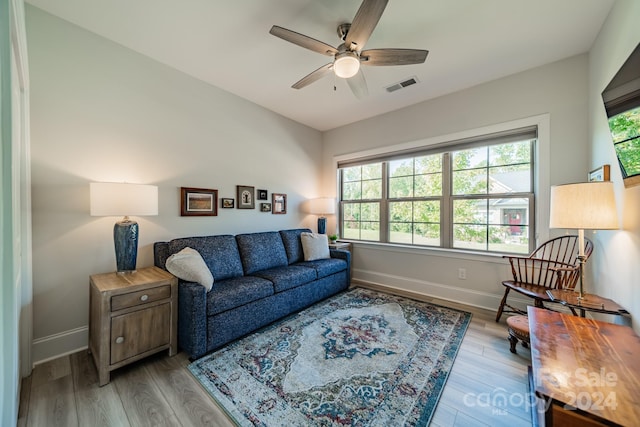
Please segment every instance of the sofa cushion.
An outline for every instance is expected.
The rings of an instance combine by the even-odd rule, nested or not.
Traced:
[[[240,234],[236,236],[237,243],[246,276],[259,271],[288,265],[286,252],[281,238],[279,232],[264,232],[260,233]]]
[[[318,279],[329,276],[330,275],[347,269],[347,262],[341,259],[332,258],[328,259],[323,259],[311,261],[304,261],[295,265],[315,269],[317,274]]]
[[[186,247],[190,247],[199,252],[212,274],[216,281],[242,276],[243,274],[242,264],[235,237],[230,235],[213,236],[182,238],[172,240],[169,244],[169,251],[171,254],[179,252]]]
[[[199,253],[190,247],[186,247],[180,251],[170,256],[166,262],[166,267],[169,272],[181,279],[186,281],[198,283],[204,287],[209,292],[213,285],[214,279],[208,267]]]
[[[300,235],[304,232],[311,232],[311,229],[292,229],[286,230],[279,231],[287,254],[289,264],[293,264],[304,260],[304,254]]]
[[[272,282],[276,293],[302,285],[316,280],[317,274],[315,269],[302,266],[287,266],[285,267],[278,267],[266,270],[262,270],[254,273],[254,276],[260,277],[268,280]]]
[[[259,277],[251,276],[243,276],[216,282],[216,286],[207,295],[207,315],[209,316],[242,306],[251,302],[273,295],[274,291],[273,283],[268,280]]]

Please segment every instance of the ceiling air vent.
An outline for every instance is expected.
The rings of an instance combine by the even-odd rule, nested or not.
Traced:
[[[398,90],[415,84],[419,82],[417,78],[417,77],[414,76],[405,80],[386,87],[387,92],[394,92]]]

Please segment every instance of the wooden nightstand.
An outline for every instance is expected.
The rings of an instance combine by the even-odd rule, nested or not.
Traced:
[[[337,249],[351,251],[351,243],[347,242],[339,242],[331,243],[330,241],[329,246],[329,248],[332,249]]]
[[[131,274],[108,273],[92,275],[90,279],[89,349],[92,355],[98,371],[100,387],[110,382],[111,371],[157,352],[168,349],[170,357],[177,353],[177,278],[165,271],[156,267],[142,268]]]

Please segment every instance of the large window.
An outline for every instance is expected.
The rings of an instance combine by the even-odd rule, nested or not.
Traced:
[[[532,214],[534,210],[533,165],[536,128],[527,128],[472,140],[452,143],[432,149],[415,150],[411,153],[390,155],[339,164],[341,195],[340,213],[341,235],[346,239],[491,252],[529,253],[533,243]]]

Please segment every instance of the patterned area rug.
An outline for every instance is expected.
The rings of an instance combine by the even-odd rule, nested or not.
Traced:
[[[326,300],[231,344],[190,364],[189,369],[239,426],[399,426],[427,425],[431,418],[470,320],[470,313],[369,290],[356,288]]]

